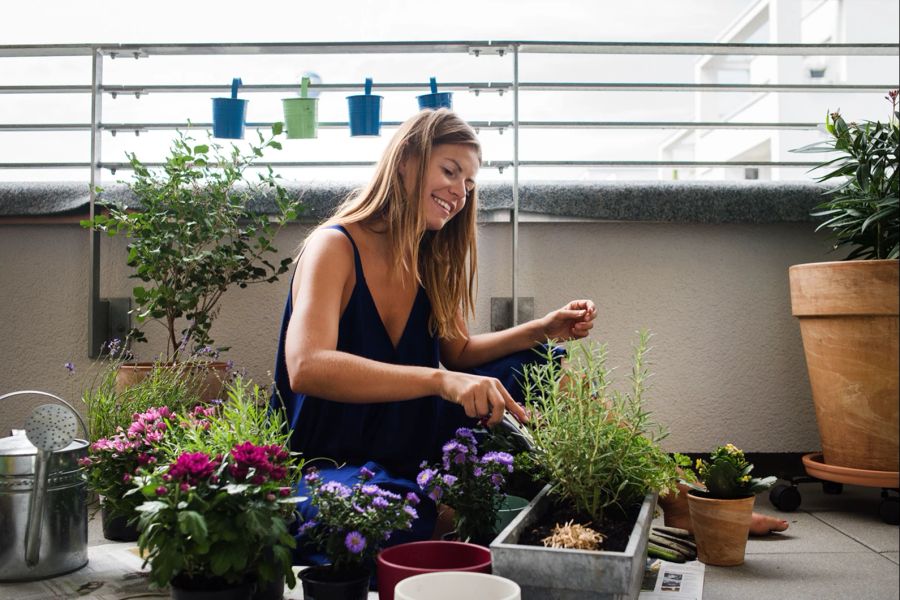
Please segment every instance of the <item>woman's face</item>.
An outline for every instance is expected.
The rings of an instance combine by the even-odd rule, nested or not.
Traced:
[[[463,209],[475,184],[474,180],[479,167],[478,155],[474,147],[467,144],[443,144],[432,148],[430,160],[426,170],[421,199],[423,213],[427,230],[437,231]],[[401,168],[403,178],[409,192],[416,175],[417,163],[408,160]]]

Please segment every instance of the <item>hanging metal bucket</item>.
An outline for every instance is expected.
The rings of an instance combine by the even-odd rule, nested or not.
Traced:
[[[0,582],[36,580],[49,578],[76,570],[87,564],[87,490],[84,470],[77,461],[87,455],[89,443],[86,439],[71,439],[74,433],[61,432],[58,424],[71,418],[67,413],[59,417],[51,410],[42,413],[56,418],[41,424],[43,437],[34,445],[28,437],[34,438],[31,431],[14,431],[14,435],[0,439],[0,553]],[[87,429],[82,418],[72,406],[57,396],[41,391],[17,391],[0,396],[0,402],[14,396],[27,395],[47,396],[63,404],[77,419],[87,438]],[[43,405],[32,414],[32,418],[41,409],[63,407],[55,405]],[[49,450],[56,440],[62,447]]]

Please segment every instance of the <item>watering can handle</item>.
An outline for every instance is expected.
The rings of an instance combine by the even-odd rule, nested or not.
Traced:
[[[82,428],[86,438],[90,437],[88,429],[81,414],[69,403],[63,399],[53,394],[46,392],[34,390],[22,390],[0,395],[0,402],[10,397],[21,395],[38,395],[51,398],[65,405],[74,414]]]

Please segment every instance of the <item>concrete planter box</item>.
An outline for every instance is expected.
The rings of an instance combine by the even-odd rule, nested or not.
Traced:
[[[648,538],[657,498],[655,492],[646,496],[624,552],[571,550],[521,545],[517,544],[520,535],[549,509],[548,485],[532,501],[490,544],[493,573],[517,582],[522,589],[522,600],[621,600],[638,598],[645,567]]]

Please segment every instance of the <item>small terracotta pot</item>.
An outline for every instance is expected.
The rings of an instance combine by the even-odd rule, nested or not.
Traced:
[[[736,499],[719,499],[700,496],[692,490],[688,495],[688,503],[699,560],[705,564],[719,566],[734,566],[743,564],[754,504],[755,496]]]
[[[165,366],[175,369],[185,369],[186,375],[197,378],[198,395],[201,401],[206,402],[216,399],[221,399],[224,392],[224,387],[228,377],[229,365],[224,362],[211,362],[198,366],[189,368],[181,364],[169,364]],[[120,392],[127,388],[136,384],[146,378],[154,367],[155,363],[125,363],[120,366],[116,374],[116,391]]]

